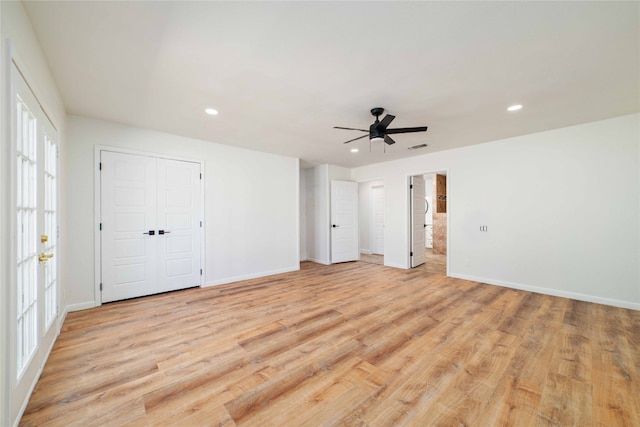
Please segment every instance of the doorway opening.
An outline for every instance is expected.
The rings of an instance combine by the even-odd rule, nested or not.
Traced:
[[[361,225],[359,234],[360,246],[360,261],[376,264],[384,265],[385,201],[385,189],[383,180],[376,180],[367,182],[359,183],[359,210],[360,216],[359,220]]]
[[[409,252],[411,268],[420,268],[429,274],[436,274],[447,275],[447,210],[448,206],[447,199],[447,171],[436,171],[417,175],[411,176],[409,185],[410,195],[410,224],[409,239],[410,245]]]

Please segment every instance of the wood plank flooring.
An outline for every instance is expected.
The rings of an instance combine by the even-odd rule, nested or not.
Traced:
[[[325,266],[303,262],[301,271],[209,288],[187,290],[116,303],[69,314],[20,424],[24,426],[161,426],[316,426],[320,425],[359,426],[640,426],[640,312],[486,285],[413,270],[401,270],[360,262]]]

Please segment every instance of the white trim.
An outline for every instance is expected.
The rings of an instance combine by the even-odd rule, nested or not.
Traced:
[[[308,261],[324,265],[331,265],[331,263],[330,262],[326,260],[322,260],[314,258],[307,258],[307,262]]]
[[[301,255],[300,257],[301,247],[300,243],[301,241],[301,224],[300,211],[301,201],[300,170],[300,160],[298,157],[296,160],[296,171],[297,169],[296,178],[296,188],[295,192],[296,196],[295,210],[296,226],[296,236],[295,241],[298,248],[296,252],[296,263],[298,266],[301,261]]]
[[[203,225],[200,229],[200,239],[201,243],[200,264],[203,273],[200,277],[200,286],[203,286],[203,281],[206,273],[204,264],[206,259],[205,252],[205,229],[206,225],[204,219],[206,217],[205,210],[205,196],[204,185],[206,176],[205,173],[205,162],[202,160],[159,153],[134,150],[124,148],[101,145],[94,145],[94,204],[94,301],[90,306],[88,302],[70,305],[66,308],[72,307],[69,312],[94,307],[102,306],[100,286],[101,278],[101,235],[99,226],[101,221],[101,205],[100,201],[101,197],[100,174],[100,160],[102,151],[106,151],[118,153],[152,157],[156,158],[196,163],[200,165],[200,172],[202,176],[200,188],[201,206],[201,218]]]
[[[0,259],[0,279],[3,285],[0,286],[0,346],[3,350],[0,355],[0,425],[9,425],[11,421],[12,379],[10,356],[9,352],[3,349],[12,349],[10,326],[12,324],[10,315],[11,307],[10,301],[11,265],[9,258],[12,245],[9,238],[10,224],[10,196],[13,183],[10,158],[11,144],[10,124],[12,107],[11,96],[11,81],[10,77],[12,44],[10,39],[2,39],[0,50],[3,54],[0,60],[2,69],[0,71],[0,131],[0,230],[5,237],[0,242],[0,252],[4,255]]]
[[[360,249],[360,252],[361,254],[370,255],[374,253],[369,249]]]
[[[81,303],[71,304],[66,306],[64,311],[64,315],[65,319],[68,313],[82,310],[98,307],[97,306],[94,301],[87,301]]]
[[[265,277],[278,274],[286,273],[300,270],[300,266],[275,270],[245,275],[226,278],[208,282],[201,287],[217,286],[218,285],[227,284],[241,281],[258,278]]]
[[[393,263],[389,263],[385,262],[384,265],[384,266],[401,269],[408,269],[410,268],[405,265]]]
[[[451,273],[447,275],[452,277],[481,283],[537,293],[547,295],[600,304],[636,310],[640,310],[640,302],[638,303],[601,297],[585,294],[564,291],[548,288],[521,284],[512,282],[473,276],[455,273]]]

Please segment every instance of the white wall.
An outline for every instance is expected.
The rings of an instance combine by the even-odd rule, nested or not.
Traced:
[[[0,98],[2,102],[0,120],[0,200],[0,243],[0,346],[3,350],[0,354],[0,425],[12,425],[10,408],[26,402],[11,402],[9,354],[6,350],[10,347],[8,314],[10,310],[9,288],[12,284],[10,280],[11,267],[7,266],[8,259],[13,259],[14,243],[9,237],[12,233],[8,220],[12,212],[9,195],[15,180],[9,174],[9,149],[11,145],[8,120],[10,99],[7,89],[9,75],[8,70],[10,63],[9,54],[20,69],[40,103],[59,132],[59,169],[61,173],[59,179],[62,186],[65,179],[65,141],[60,136],[64,134],[65,120],[65,110],[60,96],[30,22],[21,2],[4,2],[0,3],[0,23],[2,70],[0,74]],[[60,241],[64,240],[65,224],[60,220]],[[64,295],[65,283],[61,281],[60,298]],[[64,196],[60,195],[60,210],[63,211]],[[65,258],[64,252],[58,252],[58,262]],[[7,40],[10,40],[11,49],[9,53]],[[58,319],[58,327],[62,316],[61,312]],[[60,307],[65,307],[62,300]]]
[[[68,171],[70,186],[65,189],[68,193],[68,224],[75,224],[69,231],[67,252],[73,261],[73,268],[65,279],[68,284],[68,301],[73,308],[92,306],[94,299],[94,221],[92,213],[94,209],[94,146],[101,145],[183,157],[205,161],[204,187],[205,191],[205,285],[212,285],[299,269],[299,247],[298,220],[299,216],[298,159],[258,152],[76,116],[68,116],[68,139],[69,154]]]
[[[334,180],[347,181],[351,181],[351,171],[350,169],[333,165],[328,165],[329,171],[329,181]]]
[[[306,206],[307,218],[307,256],[308,260],[323,264],[330,264],[329,239],[329,165],[326,164],[305,170],[306,178],[306,194],[307,202]]]
[[[370,220],[371,214],[371,195],[372,187],[384,185],[384,181],[377,180],[375,181],[361,182],[358,187],[359,197],[358,209],[359,221],[359,237],[360,253],[370,254],[373,251],[370,245],[371,229],[371,224]]]
[[[590,301],[640,309],[640,160],[640,115],[635,114],[591,123],[353,169],[352,176],[359,182],[384,176],[386,199],[385,264],[408,267],[408,176],[436,170],[448,170],[449,268],[452,276]],[[488,232],[479,232],[479,225],[488,225]]]

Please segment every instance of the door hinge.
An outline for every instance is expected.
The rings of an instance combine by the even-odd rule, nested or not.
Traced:
[[[103,289],[103,285],[104,284],[100,283],[100,291],[104,290]]]
[[[200,222],[200,226],[201,228],[203,224],[201,220]]]
[[[202,173],[200,173],[200,178],[202,181]]]
[[[102,223],[99,223],[99,230],[102,231]]]
[[[103,163],[99,162],[99,170],[102,170],[102,164]]]
[[[410,189],[413,189],[413,184],[410,184]]]
[[[410,255],[411,256],[413,256],[413,252],[411,250]]]
[[[203,273],[203,271],[201,268],[200,270],[200,275],[204,274]]]

